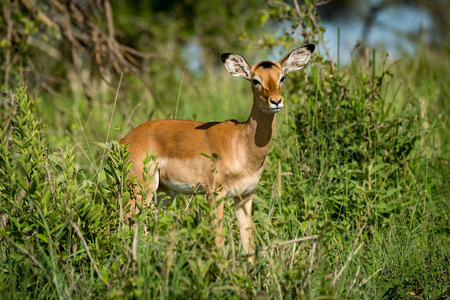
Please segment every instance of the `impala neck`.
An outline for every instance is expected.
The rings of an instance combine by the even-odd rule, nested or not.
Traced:
[[[268,152],[272,136],[275,120],[275,114],[270,113],[266,113],[262,111],[257,103],[256,95],[254,93],[254,100],[253,105],[250,116],[246,122],[247,127],[246,132],[247,135],[250,154],[250,160],[256,164],[260,164],[265,158]]]

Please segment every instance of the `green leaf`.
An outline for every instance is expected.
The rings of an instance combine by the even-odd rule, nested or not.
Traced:
[[[358,170],[352,170],[351,173],[352,176],[358,178],[363,179],[367,179],[368,177],[366,173],[362,171]]]
[[[26,191],[28,191],[28,187],[26,183],[23,179],[19,178],[17,178],[17,182],[18,181],[20,186]]]
[[[55,221],[60,214],[60,212],[56,210],[52,212],[47,216],[47,219],[51,222]]]
[[[46,242],[47,243],[48,243],[48,239],[46,235],[42,234],[37,234],[38,238]]]
[[[109,281],[109,274],[107,270],[105,269],[103,269],[102,272],[102,279],[104,283],[108,283]]]

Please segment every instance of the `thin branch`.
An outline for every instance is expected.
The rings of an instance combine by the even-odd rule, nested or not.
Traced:
[[[297,0],[294,0],[294,3],[295,9],[299,18],[301,19],[302,18],[301,14],[300,7]]]
[[[104,0],[104,3],[106,15],[107,25],[109,37],[109,40],[114,41],[115,39],[115,33],[113,20],[111,4],[110,3],[108,0]]]
[[[9,83],[10,72],[12,66],[11,61],[11,56],[12,34],[12,30],[13,24],[11,20],[11,15],[10,4],[10,0],[8,0],[8,4],[7,5],[3,5],[3,14],[7,24],[6,46],[5,65],[5,72],[4,85],[7,90]],[[5,112],[7,107],[6,102],[5,103]]]
[[[42,22],[48,26],[58,28],[58,25],[45,15],[42,11],[38,10],[37,11],[37,18]],[[28,0],[21,0],[21,3],[29,10],[34,10],[35,6]]]
[[[319,6],[321,6],[329,3],[334,0],[324,0],[326,1],[319,2],[314,5]]]

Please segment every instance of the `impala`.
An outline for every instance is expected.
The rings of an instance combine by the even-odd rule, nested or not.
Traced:
[[[312,43],[295,49],[279,62],[264,61],[250,66],[241,55],[226,53],[221,55],[221,59],[230,74],[242,77],[250,81],[253,93],[253,106],[248,120],[242,123],[234,120],[204,123],[193,121],[172,119],[148,121],[134,129],[119,142],[128,144],[133,164],[131,173],[142,182],[143,161],[149,150],[158,156],[149,174],[154,176],[149,186],[150,192],[145,200],[147,206],[155,193],[163,192],[172,197],[179,193],[184,194],[204,193],[210,199],[234,198],[237,220],[243,251],[247,253],[254,251],[254,242],[251,213],[253,193],[267,164],[267,156],[274,129],[275,115],[285,106],[280,93],[285,75],[292,71],[301,69],[307,64],[315,48]],[[222,234],[224,201],[212,201],[216,214],[216,243],[220,248],[223,244]],[[138,196],[127,203],[131,207],[130,214],[136,211],[136,201],[142,204],[142,199]],[[212,159],[205,154],[216,157],[218,159]]]

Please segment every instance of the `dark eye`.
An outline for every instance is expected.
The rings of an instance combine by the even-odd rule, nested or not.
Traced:
[[[284,76],[280,79],[280,83],[284,83],[283,82],[285,78]]]
[[[252,81],[255,86],[259,84],[263,85],[258,81],[259,80],[254,79]]]

